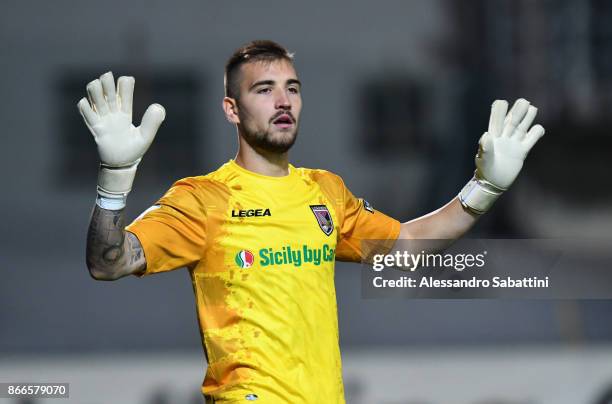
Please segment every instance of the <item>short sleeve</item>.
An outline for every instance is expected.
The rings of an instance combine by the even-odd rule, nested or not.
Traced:
[[[343,212],[338,244],[336,248],[336,258],[341,261],[349,261],[358,262],[363,261],[373,254],[381,253],[386,254],[393,246],[399,235],[400,229],[400,222],[374,209],[366,200],[355,197],[346,187],[341,180],[343,200]]]
[[[137,236],[143,248],[146,261],[146,270],[142,275],[168,271],[186,266],[192,266],[203,258],[206,239],[206,214],[203,201],[196,185],[189,179],[184,179],[175,183],[159,201],[133,221],[126,229]]]

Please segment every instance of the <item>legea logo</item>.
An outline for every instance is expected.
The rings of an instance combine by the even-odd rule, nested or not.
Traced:
[[[235,257],[235,261],[238,266],[242,268],[250,268],[253,264],[254,260],[254,256],[252,252],[248,250],[241,250],[241,251],[237,253]]]

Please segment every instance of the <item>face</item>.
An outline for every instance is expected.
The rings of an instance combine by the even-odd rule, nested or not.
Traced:
[[[258,62],[248,63],[241,66],[240,85],[240,94],[238,100],[234,100],[236,113],[233,120],[238,126],[241,134],[250,146],[257,150],[276,153],[286,153],[294,143],[297,138],[299,118],[302,104],[300,84],[295,70],[291,63],[284,60],[269,62]]]

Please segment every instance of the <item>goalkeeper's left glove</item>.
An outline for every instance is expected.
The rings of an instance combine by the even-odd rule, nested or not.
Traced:
[[[531,126],[537,113],[537,109],[524,99],[518,99],[508,114],[506,115],[508,104],[505,100],[496,100],[492,105],[488,131],[483,134],[479,141],[479,149],[475,159],[476,169],[474,176],[459,193],[459,198],[463,206],[475,213],[482,214],[489,210],[493,203],[503,192],[509,188],[518,175],[523,165],[524,160],[531,149],[544,134],[544,128],[540,125]]]

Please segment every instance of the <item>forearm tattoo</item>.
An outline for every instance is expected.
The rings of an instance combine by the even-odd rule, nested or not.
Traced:
[[[144,270],[146,264],[141,244],[134,234],[124,231],[125,225],[124,210],[106,210],[95,204],[88,231],[86,256],[88,268],[97,274],[110,279],[115,279],[122,276]]]

